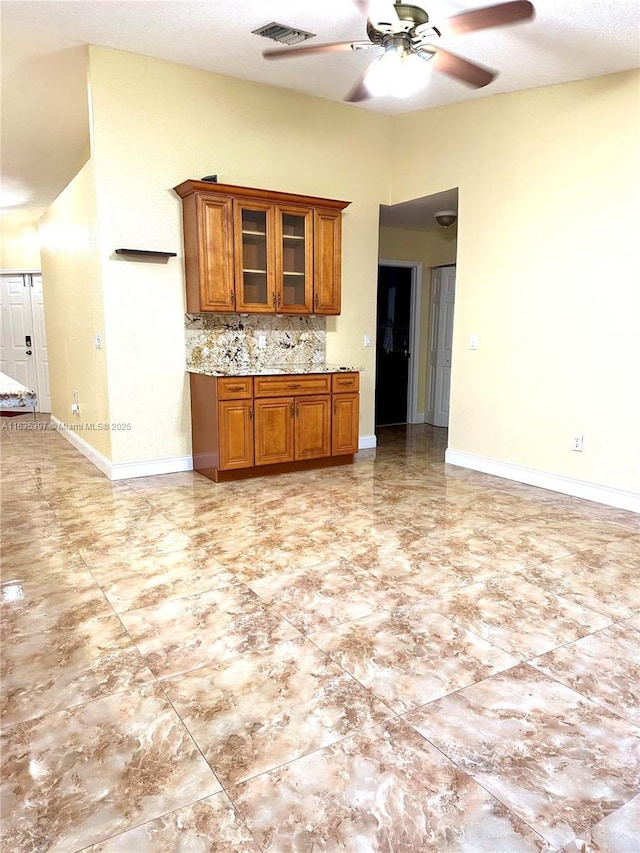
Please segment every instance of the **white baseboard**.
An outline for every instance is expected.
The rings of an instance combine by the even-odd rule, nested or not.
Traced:
[[[425,413],[423,412],[417,412],[415,416],[415,420],[411,422],[413,423],[425,423]]]
[[[78,434],[72,430],[67,429],[65,425],[52,415],[51,420],[60,434],[65,438],[111,480],[119,480],[192,470],[192,457],[190,456],[126,463],[113,463],[105,457]]]
[[[376,448],[377,444],[377,440],[375,434],[374,435],[364,436],[359,436],[359,450]]]
[[[447,449],[445,456],[446,463],[478,471],[511,480],[618,508],[640,513],[640,494],[596,484],[561,475],[480,456],[462,451]]]
[[[177,457],[129,463],[116,463],[111,465],[111,479],[115,480],[128,479],[189,471],[193,469],[193,461],[192,456],[186,456],[182,457]]]
[[[127,463],[113,463],[72,430],[68,430],[65,425],[52,415],[51,421],[59,432],[77,449],[111,480],[118,480],[188,471],[193,469],[193,461],[191,456],[178,457]],[[375,448],[377,443],[375,435],[359,436],[359,450]]]
[[[54,416],[50,415],[50,421],[55,427],[59,434],[63,436],[68,442],[78,450],[101,471],[111,479],[110,475],[112,463],[91,445],[78,435],[75,431],[67,429],[66,425]]]

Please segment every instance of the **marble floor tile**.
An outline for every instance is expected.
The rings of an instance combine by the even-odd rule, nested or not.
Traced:
[[[226,568],[244,582],[249,582],[278,571],[290,571],[313,566],[329,561],[335,557],[335,551],[328,547],[323,550],[313,546],[307,537],[289,540],[281,539],[269,533],[244,539],[239,537],[202,547]]]
[[[615,620],[629,617],[640,610],[640,585],[637,580],[640,569],[640,548],[637,555],[619,553],[621,549],[612,550],[609,546],[596,550],[585,550],[564,558],[515,572],[530,582],[561,597]]]
[[[54,851],[58,853],[71,853],[220,791],[220,785],[178,717],[158,687],[144,687],[137,691],[103,698],[81,706],[7,728],[2,731],[2,841],[6,851]]]
[[[114,558],[138,560],[159,552],[172,552],[191,549],[194,545],[188,535],[173,526],[163,516],[158,516],[151,522],[141,526],[133,533],[124,536],[119,533],[104,535],[77,550],[90,567],[113,563]]]
[[[1,664],[2,676],[2,694],[0,698],[0,725],[6,726],[84,703],[102,696],[122,692],[132,687],[156,680],[115,616],[107,616],[68,627],[64,630],[52,630],[24,635],[14,635],[4,639]]]
[[[171,599],[228,586],[234,583],[234,577],[219,562],[202,551],[194,548],[173,552],[159,553],[135,561],[118,559],[114,562],[93,567],[92,574],[102,589],[106,598],[117,613],[148,607]]]
[[[441,591],[433,599],[433,608],[468,630],[523,660],[536,656],[611,624],[611,619],[544,590],[518,576],[503,574],[492,580]]]
[[[615,540],[623,541],[630,536],[634,537],[637,547],[640,542],[640,537],[629,529],[612,523],[602,522],[572,514],[545,513],[540,520],[540,529],[546,538],[556,542],[573,552],[602,547]],[[532,526],[537,524],[535,519],[531,517],[530,522]]]
[[[444,464],[447,431],[420,424],[377,429],[378,448],[359,453],[352,465],[216,485],[193,471],[111,482],[54,430],[6,430],[0,419],[0,598],[3,736],[3,850],[19,853],[92,849],[121,853],[267,850],[271,853],[392,853],[517,853],[524,850],[571,853],[630,853],[639,790],[635,750],[638,733],[637,645],[640,641],[640,515]],[[403,721],[422,724],[433,745]],[[222,783],[242,813],[234,812]]]
[[[369,728],[392,716],[393,712],[307,640],[301,639],[280,643],[268,650],[241,655],[214,667],[206,667],[163,681],[162,686],[224,787],[240,782],[339,740],[354,731]]]
[[[560,853],[619,853],[635,853],[639,848],[638,840],[640,823],[640,795],[607,816],[561,849]]]
[[[640,636],[637,631],[621,622],[529,661],[532,666],[580,693],[594,702],[640,727]]]
[[[525,664],[498,674],[409,714],[404,718],[427,739],[555,847],[561,847],[630,801],[640,789],[640,730],[563,685]]]
[[[343,668],[396,712],[401,713],[431,701],[517,664],[517,659],[464,629],[421,603],[370,616],[332,629],[311,634],[309,638]]]
[[[625,620],[624,624],[632,627],[640,631],[640,612],[634,616],[626,620]]]
[[[120,618],[149,667],[157,677],[163,678],[203,666],[221,662],[243,653],[269,647],[277,642],[298,637],[300,633],[273,609],[268,607],[246,586],[235,583],[227,587],[181,598],[167,600],[158,605],[120,614]]]
[[[229,794],[263,851],[349,851],[355,853],[440,853],[458,851],[468,853],[540,853],[552,850],[543,839],[406,724],[396,720],[379,729],[346,739],[231,789]]]
[[[96,618],[113,616],[113,611],[98,585],[87,570],[68,573],[59,572],[45,575],[42,581],[34,579],[33,575],[23,579],[18,571],[8,582],[4,581],[0,589],[3,593],[6,588],[20,586],[20,597],[2,595],[0,602],[0,627],[3,638],[20,635],[37,634],[50,630],[64,630]]]
[[[390,610],[409,601],[405,595],[345,560],[337,560],[293,572],[274,573],[253,581],[248,581],[247,585],[266,603],[271,605],[302,633],[314,632],[362,617],[380,610]]]
[[[450,549],[459,548],[464,554],[481,561],[490,563],[495,569],[515,570],[567,556],[571,553],[572,549],[548,538],[544,527],[537,528],[532,525],[530,519],[526,518],[516,523],[493,524],[451,535],[444,531],[430,535],[435,546],[443,540]]]
[[[164,815],[85,849],[86,853],[184,853],[252,853],[260,853],[260,849],[244,823],[239,817],[225,793],[221,792],[200,801]]]

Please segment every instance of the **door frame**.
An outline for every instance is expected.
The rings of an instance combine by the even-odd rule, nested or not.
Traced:
[[[34,411],[41,412],[42,400],[41,387],[42,373],[44,369],[37,354],[34,360],[35,384],[33,389],[36,393],[36,406]],[[0,271],[0,277],[7,275],[24,276],[30,279],[34,276],[38,276],[42,277],[42,273],[41,269],[33,268],[20,268],[12,269],[3,267]],[[48,364],[46,370],[46,386],[49,390],[49,407],[50,405],[50,376]],[[30,295],[29,302],[31,320],[33,324],[33,308]],[[28,285],[32,286],[30,280]]]
[[[427,355],[427,363],[425,393],[425,405],[424,422],[438,428],[444,428],[448,429],[448,424],[444,426],[434,424],[431,420],[428,420],[429,410],[430,374],[430,359],[432,344],[432,332],[435,337],[436,349],[440,338],[439,331],[439,323],[435,329],[432,328],[432,319],[434,304],[434,273],[444,269],[454,268],[457,278],[457,262],[452,263],[442,264],[436,265],[430,268],[430,284],[428,326]],[[454,323],[455,321],[455,306],[454,308]],[[454,298],[454,307],[455,305],[455,296]]]
[[[420,349],[420,319],[423,263],[421,261],[388,259],[379,258],[378,267],[411,268],[410,321],[410,353],[407,390],[407,422],[412,424],[422,422],[418,417],[417,407],[418,399],[418,370],[419,361],[418,356]]]

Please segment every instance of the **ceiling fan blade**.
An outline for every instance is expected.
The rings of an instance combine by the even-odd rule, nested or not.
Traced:
[[[474,88],[481,88],[492,82],[498,76],[496,72],[466,60],[435,45],[428,45],[429,51],[435,51],[435,55],[432,61],[432,66],[438,71],[465,83]]]
[[[357,41],[329,43],[303,46],[301,47],[291,47],[268,49],[263,52],[263,57],[267,59],[279,59],[305,55],[309,55],[345,51],[353,49],[373,47],[374,45],[369,41]]]
[[[367,64],[355,84],[343,100],[346,102],[355,103],[364,101],[372,97],[372,96],[365,84],[365,80],[373,62],[375,62],[378,57]]]
[[[514,0],[514,2],[508,2],[472,10],[451,17],[436,26],[443,36],[462,34],[515,23],[533,18],[535,14],[535,10],[533,4],[527,0]]]

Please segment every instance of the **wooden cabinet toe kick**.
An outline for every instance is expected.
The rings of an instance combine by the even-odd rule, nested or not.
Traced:
[[[334,456],[305,460],[256,466],[248,468],[240,468],[231,470],[209,469],[193,469],[216,482],[226,482],[248,478],[259,477],[291,473],[315,469],[342,466],[354,463],[354,454],[350,455]]]

